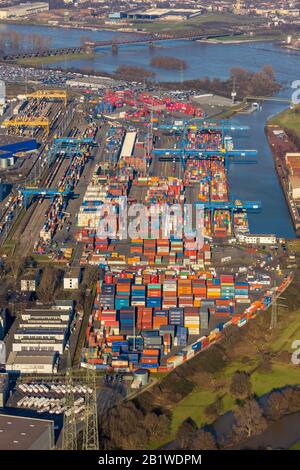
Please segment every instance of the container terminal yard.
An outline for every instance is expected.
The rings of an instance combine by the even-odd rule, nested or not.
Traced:
[[[210,122],[201,108],[172,95],[159,96],[154,92],[137,92],[133,87],[118,87],[94,92],[67,93],[61,90],[41,90],[19,97],[12,114],[1,121],[1,142],[8,146],[1,156],[7,186],[0,204],[0,244],[3,258],[19,255],[33,256],[37,263],[36,271],[51,263],[64,269],[64,282],[70,283],[69,289],[78,289],[82,270],[98,267],[98,278],[91,293],[91,310],[80,312],[72,301],[60,300],[46,306],[34,301],[24,310],[8,334],[6,370],[18,377],[9,401],[12,407],[35,409],[40,414],[62,415],[68,408],[65,398],[71,389],[75,399],[73,412],[81,416],[93,392],[93,387],[83,385],[82,374],[85,370],[97,373],[98,403],[105,394],[105,386],[116,386],[105,403],[115,402],[124,394],[130,396],[151,385],[159,373],[168,373],[221,339],[225,328],[241,327],[268,308],[293,279],[290,270],[282,269],[280,247],[286,245],[272,234],[258,235],[249,233],[248,213],[261,211],[260,200],[245,201],[231,194],[228,177],[232,164],[253,164],[259,156],[255,149],[236,149],[233,135],[248,130],[223,121]],[[178,234],[174,216],[163,211],[175,204],[181,208],[191,205],[193,217],[197,209],[203,208],[203,242],[200,246],[194,232]],[[135,204],[141,204],[147,212],[135,214],[138,237],[122,236],[122,202],[126,198],[128,214]],[[80,358],[71,383],[70,363],[76,356]],[[104,235],[99,230],[99,225],[113,228]],[[260,246],[270,247],[267,256]]]

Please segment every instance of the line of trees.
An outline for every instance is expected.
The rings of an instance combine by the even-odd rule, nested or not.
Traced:
[[[244,68],[236,67],[231,69],[229,78],[226,80],[222,80],[218,78],[211,79],[207,77],[191,80],[187,80],[183,82],[164,82],[161,86],[166,89],[176,89],[203,91],[208,92],[227,97],[231,97],[231,93],[234,87],[237,94],[237,100],[241,100],[247,96],[271,96],[280,89],[280,85],[276,81],[274,71],[272,65],[265,65],[260,71],[252,72]]]

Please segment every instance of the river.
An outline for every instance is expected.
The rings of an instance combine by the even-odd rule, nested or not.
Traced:
[[[110,47],[97,50],[95,56],[87,59],[65,60],[45,65],[45,67],[57,67],[62,68],[73,67],[97,71],[114,72],[119,65],[123,64],[142,67],[155,72],[157,81],[177,81],[207,76],[226,79],[232,67],[243,67],[257,72],[264,64],[273,65],[277,80],[283,84],[280,96],[290,97],[293,91],[291,85],[294,80],[300,79],[300,58],[299,54],[285,50],[269,42],[260,42],[233,44],[211,44],[181,40],[161,43],[157,48],[151,49],[145,44],[120,46],[118,53],[113,54]],[[251,231],[257,233],[274,233],[278,236],[294,237],[295,233],[284,196],[276,174],[270,149],[264,133],[264,127],[267,119],[285,108],[286,104],[275,102],[264,103],[261,110],[249,115],[240,115],[232,120],[236,123],[250,126],[250,131],[242,136],[235,136],[235,148],[256,148],[258,152],[258,163],[249,165],[243,164],[231,164],[229,176],[231,194],[238,198],[246,200],[260,200],[262,204],[261,214],[251,214],[249,218]],[[79,45],[83,36],[96,40],[106,40],[120,34],[112,31],[88,31],[38,26],[0,24],[0,32],[16,31],[28,38],[34,33],[48,38],[52,47],[66,47]],[[188,61],[188,67],[182,73],[154,68],[150,65],[152,56],[170,55]]]

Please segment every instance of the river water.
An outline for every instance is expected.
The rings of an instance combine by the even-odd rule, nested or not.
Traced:
[[[216,77],[223,79],[227,78],[232,67],[243,67],[256,72],[267,63],[273,66],[277,79],[284,86],[278,95],[291,98],[292,90],[291,85],[294,80],[300,79],[300,55],[283,49],[269,42],[262,42],[235,44],[209,44],[187,41],[162,42],[157,48],[151,49],[145,44],[121,46],[117,54],[113,54],[110,47],[97,50],[95,56],[88,59],[72,60],[68,59],[55,63],[45,64],[45,67],[62,68],[73,67],[97,71],[114,72],[119,65],[123,64],[142,67],[155,72],[157,81],[177,81],[207,76],[211,78]],[[238,198],[246,200],[260,200],[262,204],[261,214],[251,214],[249,218],[251,231],[257,233],[274,233],[278,236],[294,237],[295,233],[284,196],[276,174],[270,149],[264,133],[264,127],[267,119],[285,108],[286,104],[275,102],[264,103],[261,110],[249,115],[238,115],[232,120],[237,124],[250,126],[250,131],[242,136],[237,135],[235,139],[235,148],[256,148],[258,152],[258,163],[249,165],[245,164],[231,164],[229,176],[231,194]],[[86,31],[38,26],[18,25],[6,25],[0,24],[0,33],[14,30],[23,35],[38,34],[48,38],[52,47],[66,47],[80,45],[83,36],[95,40],[107,40],[120,34],[108,31]],[[171,56],[188,61],[188,67],[182,73],[150,67],[150,63],[152,56]],[[24,49],[28,41],[24,41]]]

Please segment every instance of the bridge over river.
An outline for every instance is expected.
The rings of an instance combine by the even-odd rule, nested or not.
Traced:
[[[30,51],[22,51],[15,53],[6,53],[2,52],[0,55],[0,60],[8,62],[12,62],[20,59],[66,55],[85,54],[87,53],[92,55],[97,48],[106,47],[112,47],[113,50],[117,50],[119,46],[126,45],[132,45],[142,43],[148,43],[151,48],[156,42],[182,40],[192,40],[190,41],[209,39],[214,39],[219,37],[232,36],[238,36],[244,34],[240,32],[233,32],[205,35],[193,31],[191,32],[182,32],[177,34],[169,33],[162,33],[144,34],[140,33],[130,37],[126,36],[104,41],[87,42],[81,46],[68,47],[64,48],[56,48],[38,49]]]

